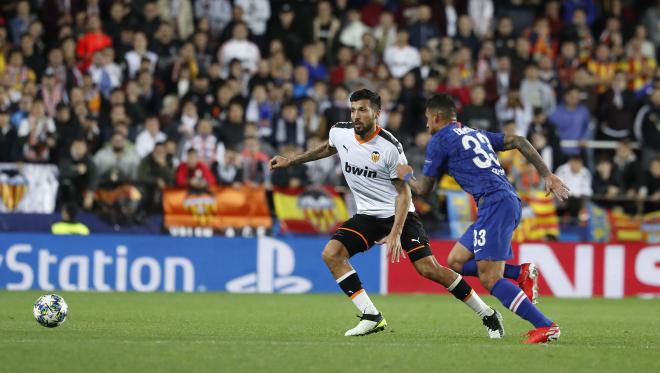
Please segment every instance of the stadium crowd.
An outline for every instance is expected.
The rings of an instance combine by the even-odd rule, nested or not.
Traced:
[[[378,92],[383,100],[379,124],[400,139],[415,170],[421,169],[429,134],[425,131],[424,100],[436,92],[448,92],[457,100],[460,121],[472,127],[527,136],[549,165],[571,187],[572,199],[558,211],[577,217],[589,198],[636,214],[660,209],[660,71],[655,52],[660,43],[660,1],[529,0],[401,1],[385,0],[287,1],[247,0],[24,0],[0,4],[0,162],[40,162],[60,165],[59,203],[127,212],[161,210],[160,191],[167,186],[182,186],[201,191],[213,185],[262,184],[278,186],[303,186],[311,183],[342,185],[341,170],[335,157],[269,174],[267,162],[274,153],[291,154],[324,142],[333,123],[349,119],[348,95],[362,86]],[[541,179],[519,154],[504,154],[501,160],[519,191],[541,190]],[[590,140],[615,141],[613,149],[594,147]]]

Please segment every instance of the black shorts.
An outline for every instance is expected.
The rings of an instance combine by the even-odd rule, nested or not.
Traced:
[[[337,229],[332,238],[342,243],[347,249],[351,257],[356,254],[367,250],[373,246],[375,242],[383,238],[389,234],[394,221],[394,216],[387,218],[379,218],[362,214],[356,214]],[[418,215],[413,212],[409,212],[406,219],[401,236],[401,240],[402,246],[410,258],[412,262],[428,256],[432,255],[428,238]]]

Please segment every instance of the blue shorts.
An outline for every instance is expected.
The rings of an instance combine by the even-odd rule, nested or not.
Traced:
[[[464,246],[473,253],[476,260],[493,260],[498,261],[511,259],[513,255],[511,243],[513,233],[520,221],[522,209],[522,205],[519,198],[508,192],[498,192],[485,196],[483,201],[479,204],[476,221],[468,228],[459,241]]]

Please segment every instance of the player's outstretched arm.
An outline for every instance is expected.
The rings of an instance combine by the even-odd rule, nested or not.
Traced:
[[[327,140],[324,143],[315,148],[293,157],[289,158],[283,156],[277,155],[270,160],[269,165],[271,170],[284,168],[328,157],[337,153],[336,148],[332,147]]]
[[[397,167],[397,174],[399,178],[405,182],[407,182],[414,193],[420,195],[426,195],[432,191],[434,187],[437,183],[437,179],[434,177],[423,176],[420,181],[413,176],[413,169],[410,165],[398,164]]]
[[[551,172],[545,164],[541,156],[529,141],[524,136],[506,135],[503,142],[503,150],[518,149],[532,165],[536,168],[540,175],[544,178],[545,184],[546,195],[550,195],[550,193],[554,193],[557,198],[561,200],[564,200],[568,198],[569,188],[564,184],[562,180]]]
[[[399,262],[400,258],[406,258],[405,253],[403,250],[400,238],[403,229],[410,205],[411,192],[410,189],[402,179],[391,180],[397,192],[395,204],[395,214],[394,221],[390,233],[382,239],[376,242],[380,244],[387,244],[387,249],[393,263],[395,262]]]

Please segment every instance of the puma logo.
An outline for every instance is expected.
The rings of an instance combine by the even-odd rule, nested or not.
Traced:
[[[417,242],[419,244],[421,243],[419,237],[416,239],[411,239],[412,242]]]

